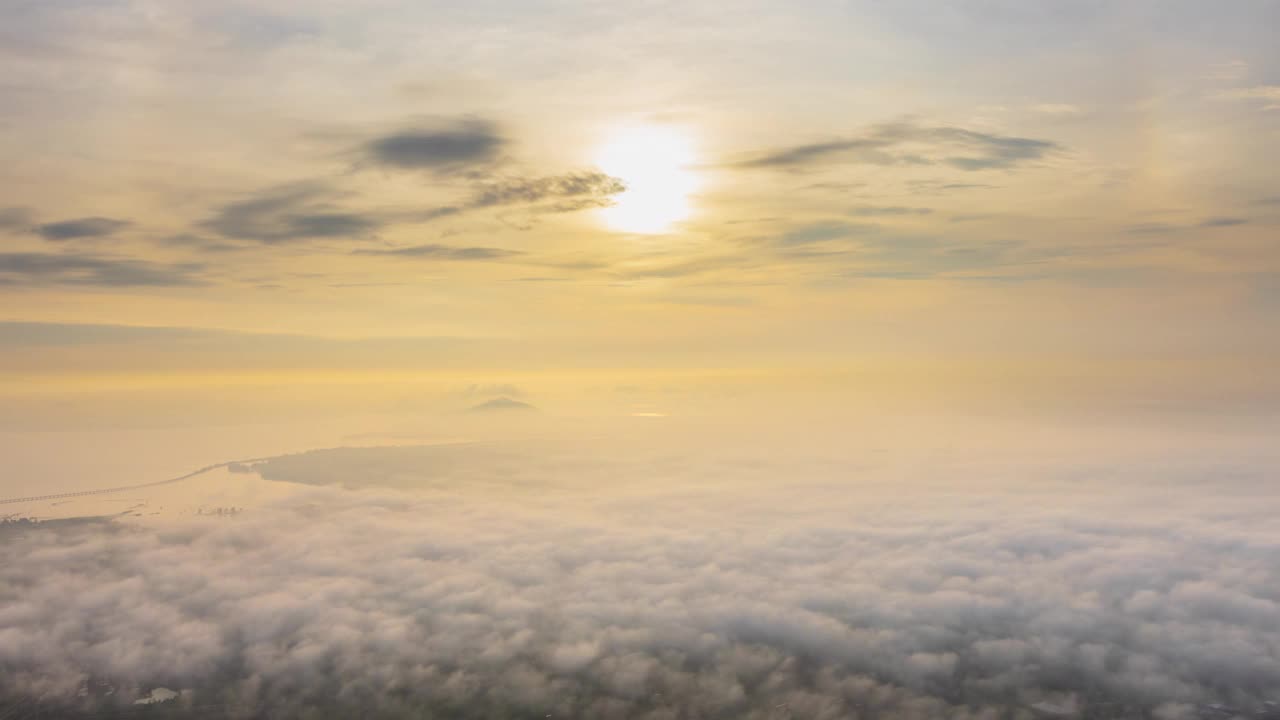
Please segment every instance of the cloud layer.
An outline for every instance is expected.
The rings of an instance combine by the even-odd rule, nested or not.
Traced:
[[[311,488],[287,503],[160,530],[92,525],[9,533],[0,554],[0,693],[71,708],[130,702],[157,686],[185,689],[181,702],[238,715],[301,716],[340,708],[370,716],[458,717],[993,718],[1040,703],[1079,702],[1093,716],[1191,717],[1196,704],[1217,701],[1252,709],[1271,698],[1280,680],[1280,540],[1273,522],[1276,502],[1260,485],[1264,473],[1247,466],[1081,466],[1010,464],[1010,457],[942,464],[904,475],[896,465],[841,464],[757,454],[698,459],[668,452],[627,457],[590,452],[527,454],[455,447],[448,450],[347,451],[294,457],[265,474],[293,479],[351,477],[415,490]],[[119,688],[119,700],[76,692],[101,680]]]

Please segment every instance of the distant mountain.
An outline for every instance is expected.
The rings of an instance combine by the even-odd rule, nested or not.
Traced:
[[[525,411],[536,410],[537,408],[530,404],[506,397],[500,397],[474,406],[469,409],[470,412],[509,411]]]

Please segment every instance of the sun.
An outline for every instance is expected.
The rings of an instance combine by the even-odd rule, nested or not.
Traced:
[[[596,162],[602,171],[623,181],[627,189],[615,198],[615,204],[599,211],[606,225],[614,230],[631,233],[656,234],[668,232],[675,224],[688,218],[692,212],[690,196],[698,188],[698,177],[692,169],[696,158],[693,142],[687,133],[676,127],[647,125],[621,129],[613,133],[597,153]]]

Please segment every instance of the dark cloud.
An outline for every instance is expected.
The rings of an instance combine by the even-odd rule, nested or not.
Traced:
[[[468,207],[479,208],[517,204],[533,204],[549,200],[557,201],[553,209],[567,211],[607,205],[610,201],[610,197],[626,190],[621,180],[599,172],[582,172],[556,176],[507,180],[484,185],[473,197]]]
[[[490,123],[479,120],[466,120],[448,128],[404,129],[370,141],[363,147],[363,154],[367,161],[378,166],[398,169],[429,170],[436,172],[452,172],[490,165],[497,160],[500,152],[507,142]]]
[[[380,222],[369,217],[354,213],[330,212],[315,212],[287,216],[289,233],[297,236],[315,238],[351,236],[378,228]]]
[[[946,126],[921,126],[911,123],[901,122],[873,126],[860,136],[778,149],[738,163],[739,167],[760,168],[797,169],[832,163],[883,165],[930,165],[945,164],[966,171],[1009,168],[1024,162],[1039,159],[1061,146],[1048,140],[999,135]]]
[[[856,151],[878,151],[893,144],[885,141],[869,139],[855,139],[801,145],[774,151],[741,164],[747,167],[786,167],[804,165],[817,161],[829,159],[830,156],[847,154]],[[862,159],[886,160],[890,157],[881,153],[862,155]],[[875,164],[893,164],[890,162],[876,162]]]
[[[322,183],[305,183],[268,189],[257,195],[222,206],[198,227],[225,238],[275,244],[320,239],[368,236],[381,228],[397,224],[418,224],[455,216],[469,211],[502,207],[527,206],[535,213],[566,212],[609,205],[611,196],[626,190],[620,180],[598,172],[579,172],[562,175],[530,178],[508,178],[478,183],[473,186],[469,198],[456,204],[421,210],[397,211],[357,211],[340,208],[332,202],[339,193]],[[219,251],[235,249],[234,245],[211,243],[193,232],[172,237],[173,244],[186,244],[197,249]],[[373,251],[369,254],[398,254],[394,252]]]
[[[29,253],[0,253],[0,283],[38,285],[79,285],[113,287],[176,286],[200,284],[197,274],[204,267],[198,263],[158,264],[135,260],[103,258],[88,255]]]
[[[405,219],[415,222],[428,222],[442,218],[454,216],[463,212],[466,208],[458,206],[444,206],[423,211],[408,214]]]
[[[385,221],[377,215],[344,211],[335,208],[328,200],[334,193],[322,185],[304,184],[272,189],[251,198],[231,203],[217,210],[213,216],[199,225],[205,229],[227,238],[274,244],[313,239],[350,237],[369,234],[383,225]]]
[[[39,225],[34,228],[34,232],[47,240],[57,241],[108,236],[130,225],[130,221],[101,217],[87,217]]]
[[[1045,140],[997,135],[977,132],[960,128],[941,127],[928,129],[925,133],[929,140],[943,145],[952,144],[975,151],[977,155],[946,157],[944,162],[960,169],[969,171],[993,168],[1008,168],[1024,161],[1039,159],[1059,147],[1056,143]]]
[[[855,208],[849,211],[851,215],[863,217],[894,216],[926,215],[933,213],[932,209],[923,207],[885,206],[875,207],[869,206]]]
[[[1249,222],[1247,219],[1235,217],[1212,217],[1201,222],[1198,226],[1207,228],[1212,227],[1227,227],[1247,224]]]
[[[424,244],[412,246],[378,249],[361,249],[352,252],[356,255],[391,256],[458,261],[473,261],[496,260],[522,254],[521,252],[491,247],[461,247],[436,244]]]

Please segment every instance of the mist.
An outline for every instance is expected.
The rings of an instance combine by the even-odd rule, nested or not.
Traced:
[[[834,431],[763,423],[720,428],[643,417],[585,428],[540,419],[520,433],[509,419],[473,421],[491,429],[486,440],[440,443],[387,442],[386,438],[238,463],[226,477],[284,490],[213,507],[223,478],[195,478],[112,516],[0,525],[0,693],[8,704],[50,714],[163,711],[185,717],[511,717],[992,718],[1054,716],[1192,718],[1216,702],[1247,713],[1266,712],[1280,679],[1280,533],[1276,528],[1275,453],[1265,442],[1192,431],[1122,429],[1031,427],[949,419],[930,428],[955,437],[902,437],[891,418]],[[142,706],[158,689],[177,695]]]

